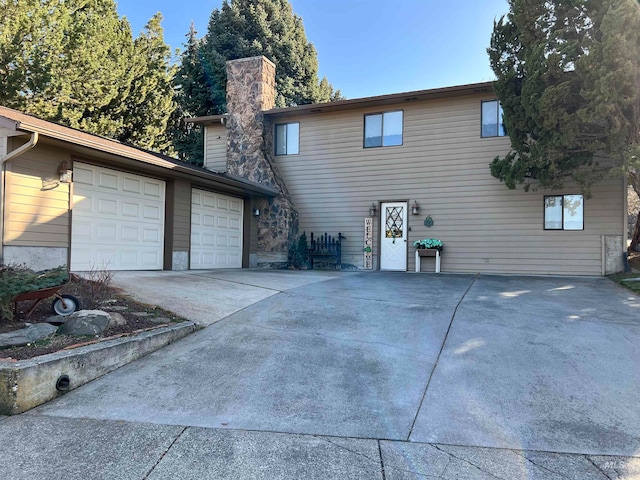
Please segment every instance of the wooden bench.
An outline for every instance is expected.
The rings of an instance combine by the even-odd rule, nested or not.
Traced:
[[[335,265],[335,269],[341,269],[341,242],[345,237],[339,232],[337,239],[325,233],[314,239],[314,235],[312,232],[310,238],[309,256],[310,268],[313,269],[315,260],[323,264],[329,263]]]

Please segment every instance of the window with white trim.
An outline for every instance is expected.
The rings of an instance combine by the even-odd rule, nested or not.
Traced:
[[[497,100],[483,101],[481,105],[481,138],[506,136],[506,131],[503,122],[503,111],[500,104]]]
[[[403,112],[401,111],[388,112],[364,115],[364,148],[392,146],[398,146],[403,144]]]
[[[584,230],[584,199],[583,195],[552,195],[544,197],[544,230]]]
[[[299,153],[299,123],[289,123],[287,124],[276,124],[275,129],[275,155],[294,155]]]

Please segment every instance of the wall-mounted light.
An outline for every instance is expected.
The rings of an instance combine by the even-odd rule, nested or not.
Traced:
[[[369,215],[370,217],[374,217],[376,215],[377,209],[375,204],[373,202],[369,210]]]
[[[259,208],[253,208],[253,214],[256,218],[257,217],[260,215],[260,211]]]
[[[66,160],[61,162],[58,168],[59,178],[60,183],[71,183],[72,179],[72,171],[69,167],[68,163]]]
[[[411,211],[413,215],[418,215],[419,213],[419,206],[417,203],[417,201],[414,201],[414,203],[412,207]]]

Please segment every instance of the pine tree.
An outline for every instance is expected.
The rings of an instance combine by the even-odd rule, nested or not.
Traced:
[[[136,141],[147,147],[160,148],[169,144],[166,140],[158,143],[155,138],[173,109],[172,101],[173,93],[167,79],[173,75],[168,65],[168,50],[163,41],[158,17],[151,20],[142,36],[134,42],[128,20],[118,17],[114,0],[0,0],[0,76],[4,77],[0,85],[0,104],[21,110],[39,117],[93,133],[127,141]],[[151,93],[153,85],[158,88]]]
[[[280,107],[338,100],[342,98],[339,91],[335,91],[326,78],[319,80],[318,73],[317,53],[313,45],[307,41],[301,17],[295,15],[288,0],[224,0],[221,9],[212,10],[207,32],[202,41],[197,41],[191,31],[176,82],[178,93],[177,100],[181,110],[195,116],[221,114],[226,112],[226,61],[241,58],[264,55],[276,64],[276,106]],[[183,158],[199,161],[203,153],[196,153],[185,139],[200,139],[201,133],[188,132],[184,127],[175,131],[174,145]],[[200,102],[199,106],[194,103],[196,99]]]
[[[175,109],[173,81],[176,69],[171,63],[171,49],[163,42],[162,15],[157,12],[146,25],[143,32],[134,42],[134,57],[131,69],[133,73],[131,84],[122,86],[126,91],[125,99],[121,106],[121,112],[123,120],[123,128],[117,138],[121,141],[164,153],[172,153],[171,140],[167,130],[171,116]]]
[[[186,48],[181,57],[181,61],[174,78],[176,100],[177,106],[172,123],[171,135],[173,139],[173,146],[178,153],[180,159],[199,165],[203,164],[204,140],[202,128],[184,122],[184,118],[203,116],[215,111],[215,105],[209,93],[214,86],[210,76],[204,66],[201,47],[202,41],[197,38],[197,33],[192,23],[187,38]]]
[[[606,176],[625,172],[639,165],[640,149],[638,134],[640,127],[640,13],[636,0],[586,0],[535,2],[524,0],[510,0],[510,13],[495,23],[489,53],[492,67],[497,77],[496,92],[504,110],[504,123],[511,140],[512,152],[502,158],[496,158],[491,165],[491,173],[511,188],[524,183],[527,176],[533,177],[540,188],[560,188],[568,178],[573,178],[588,196],[591,186]]]

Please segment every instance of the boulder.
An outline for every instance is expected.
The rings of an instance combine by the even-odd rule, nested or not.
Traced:
[[[122,314],[115,312],[109,312],[110,318],[109,328],[115,327],[122,326],[126,325],[126,320],[123,316]]]
[[[37,323],[16,331],[0,334],[0,348],[5,348],[23,346],[43,339],[55,333],[57,329],[56,327],[47,323]]]
[[[96,335],[102,334],[109,326],[111,321],[111,317],[109,313],[99,310],[80,310],[66,317],[66,321],[58,330],[59,334],[79,336]]]

